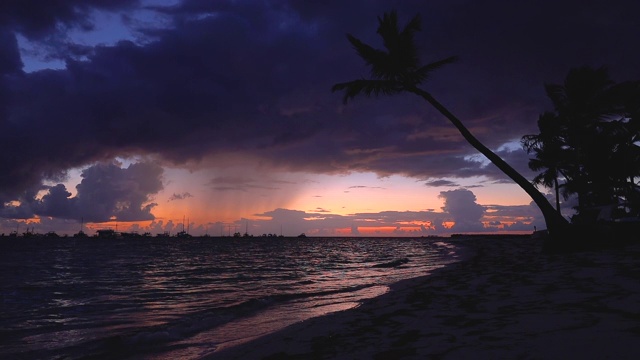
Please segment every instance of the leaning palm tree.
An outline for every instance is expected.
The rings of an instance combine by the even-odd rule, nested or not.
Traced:
[[[399,29],[396,11],[383,14],[382,18],[378,17],[379,26],[376,32],[382,37],[385,50],[374,49],[348,33],[347,38],[358,54],[371,67],[371,79],[360,79],[336,84],[332,87],[332,91],[345,91],[343,100],[345,104],[356,96],[362,94],[366,96],[390,95],[406,92],[415,94],[421,97],[434,107],[452,123],[467,141],[521,187],[534,201],[543,214],[551,240],[561,240],[569,223],[559,212],[555,210],[543,194],[531,183],[501,158],[475,138],[459,119],[455,116],[428,92],[418,87],[427,79],[431,72],[445,65],[455,62],[458,59],[454,56],[425,65],[421,65],[413,35],[422,28],[419,15],[414,16],[403,29]]]

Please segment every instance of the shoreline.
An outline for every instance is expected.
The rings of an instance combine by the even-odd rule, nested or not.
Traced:
[[[365,301],[358,307],[309,319],[234,347],[224,348],[207,355],[204,359],[399,359],[421,359],[425,358],[454,359],[497,358],[560,359],[568,358],[595,359],[609,358],[624,359],[637,358],[640,352],[635,345],[640,339],[640,274],[637,269],[640,257],[640,243],[623,247],[566,254],[541,254],[542,239],[516,238],[478,238],[446,240],[462,247],[461,260],[420,277],[404,280],[390,286],[390,292]]]

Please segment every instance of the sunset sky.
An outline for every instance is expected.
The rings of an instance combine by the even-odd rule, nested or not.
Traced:
[[[536,175],[527,168],[528,157],[518,142],[523,135],[538,133],[536,122],[542,112],[553,109],[544,91],[544,83],[561,83],[569,70],[577,66],[607,67],[613,81],[640,80],[640,53],[638,45],[640,2],[632,0],[560,1],[445,0],[421,1],[333,1],[71,0],[65,1],[12,0],[0,2],[0,232],[77,233],[82,223],[87,234],[99,229],[160,233],[181,231],[184,223],[191,234],[225,235],[238,231],[253,234],[361,235],[410,236],[509,231],[528,232],[545,227],[540,214],[528,196],[466,143],[451,124],[422,100],[411,94],[376,99],[358,98],[344,106],[341,93],[331,93],[332,84],[369,76],[367,68],[345,39],[347,32],[380,49],[382,44],[376,33],[378,16],[395,8],[403,25],[415,14],[421,14],[423,29],[417,38],[425,63],[457,54],[459,61],[435,72],[424,87],[461,119],[477,138],[531,180]]]

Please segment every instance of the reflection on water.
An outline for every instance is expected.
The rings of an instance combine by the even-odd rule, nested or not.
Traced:
[[[355,306],[359,301],[385,293],[388,285],[399,280],[418,276],[455,259],[455,249],[445,242],[436,244],[430,239],[368,239],[364,238],[304,239],[144,239],[114,240],[90,239],[35,239],[0,242],[1,304],[0,316],[0,358],[19,354],[27,358],[65,357],[71,359],[86,356],[125,358],[151,352],[160,357],[178,350],[187,355],[254,337],[311,317]]]

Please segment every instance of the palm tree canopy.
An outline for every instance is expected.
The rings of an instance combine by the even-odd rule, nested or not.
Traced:
[[[554,84],[545,84],[545,89],[549,98],[552,102],[557,113],[561,116],[574,118],[575,121],[579,121],[586,116],[588,117],[597,114],[607,115],[610,109],[610,100],[606,96],[607,92],[612,86],[614,82],[610,80],[607,67],[592,68],[585,66],[571,69],[562,85]],[[597,117],[590,120],[599,120]]]
[[[348,82],[335,84],[332,88],[332,92],[344,90],[344,103],[358,95],[362,94],[368,97],[372,95],[392,95],[415,87],[426,80],[431,71],[456,61],[457,57],[453,56],[422,66],[419,59],[418,50],[414,40],[415,33],[421,29],[421,21],[419,15],[414,16],[402,30],[399,29],[396,11],[391,11],[378,18],[379,26],[377,32],[382,38],[385,50],[376,49],[347,33],[347,38],[358,54],[370,68],[371,79],[361,79]]]
[[[578,215],[584,212],[589,220],[589,207],[633,200],[640,170],[640,151],[637,142],[640,137],[639,115],[640,105],[640,81],[631,81],[616,83],[610,79],[606,67],[593,68],[587,67],[578,67],[570,70],[562,84],[545,84],[546,92],[554,107],[554,112],[545,112],[538,120],[539,135],[525,135],[521,140],[526,151],[535,154],[535,159],[530,159],[529,166],[534,171],[544,170],[534,180],[534,184],[541,184],[546,187],[561,186],[565,200],[569,194],[576,194],[578,201]],[[554,174],[563,178],[564,184],[550,184]]]

